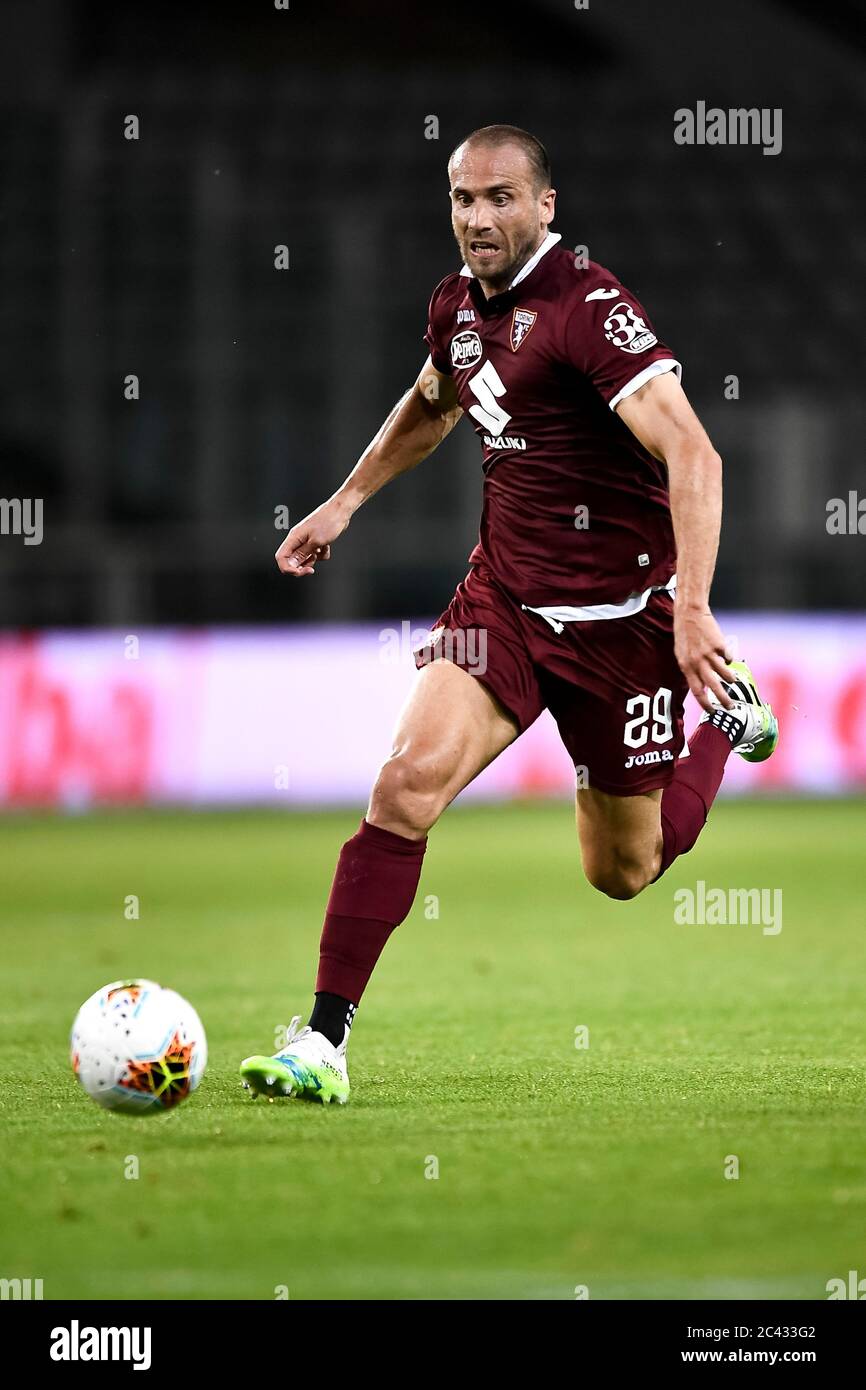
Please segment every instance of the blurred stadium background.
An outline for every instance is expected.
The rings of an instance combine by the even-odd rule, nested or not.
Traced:
[[[666,2],[663,25],[654,4],[496,6],[494,16],[458,6],[352,5],[118,5],[13,1],[4,7],[0,97],[1,495],[45,499],[43,544],[0,536],[0,801],[7,805],[177,801],[362,801],[412,673],[411,639],[448,601],[476,534],[481,484],[476,437],[463,426],[426,465],[369,504],[313,582],[282,581],[273,564],[276,507],[298,520],[340,481],[422,360],[426,302],[433,285],[456,264],[446,202],[445,159],[454,143],[473,126],[502,119],[529,127],[549,145],[559,194],[557,230],[633,286],[685,365],[685,386],[727,463],[726,519],[713,602],[763,674],[788,726],[782,752],[749,786],[851,792],[866,781],[866,671],[862,536],[827,534],[827,500],[848,495],[862,477],[864,224],[863,45],[855,5]],[[783,153],[767,157],[754,147],[681,147],[673,141],[673,111],[697,103],[783,108]],[[570,771],[545,719],[477,791],[568,792]],[[276,245],[289,247],[289,269],[274,269]],[[139,139],[124,138],[126,116],[139,117]],[[127,375],[139,377],[139,399],[125,398]]]

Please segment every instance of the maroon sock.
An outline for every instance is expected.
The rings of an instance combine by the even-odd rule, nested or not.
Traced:
[[[661,867],[655,881],[659,879],[678,856],[687,852],[694,846],[703,827],[722,780],[726,761],[732,750],[731,740],[725,733],[705,722],[698,726],[689,743],[690,756],[678,762],[673,780],[663,793],[661,804],[661,822],[663,843]]]
[[[336,994],[357,1005],[389,935],[408,916],[417,890],[427,839],[413,840],[373,825],[362,819],[358,832],[344,844],[340,853],[326,912],[320,948],[320,959],[315,991]]]

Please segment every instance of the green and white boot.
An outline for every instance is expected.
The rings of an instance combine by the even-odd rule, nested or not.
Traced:
[[[285,1044],[280,1053],[270,1057],[254,1055],[247,1058],[240,1064],[240,1074],[245,1088],[270,1099],[283,1098],[306,1099],[328,1104],[333,1101],[345,1105],[350,1091],[347,1069],[346,1054],[349,1033],[348,1027],[342,1045],[335,1047],[321,1032],[314,1032],[308,1025],[297,1031],[301,1016],[295,1016],[290,1024]]]
[[[721,729],[731,739],[733,750],[750,762],[762,762],[771,756],[777,746],[779,734],[778,722],[770,705],[761,699],[753,675],[745,662],[738,660],[727,663],[736,674],[733,681],[723,683],[727,692],[735,702],[731,710],[725,710],[710,691],[710,698],[715,708],[712,712],[704,712],[700,722],[708,722]]]

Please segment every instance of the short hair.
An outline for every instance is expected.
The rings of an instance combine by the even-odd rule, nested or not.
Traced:
[[[551,187],[552,181],[552,174],[549,156],[543,144],[532,134],[518,127],[506,124],[494,124],[476,129],[457,144],[449,157],[449,166],[455,154],[463,145],[484,144],[496,147],[512,143],[522,149],[528,160],[538,189]]]

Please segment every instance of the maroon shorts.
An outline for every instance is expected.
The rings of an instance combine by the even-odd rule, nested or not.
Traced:
[[[672,597],[664,591],[651,595],[646,607],[634,616],[564,623],[558,633],[543,616],[525,610],[497,584],[487,566],[473,566],[414,658],[419,668],[437,659],[449,659],[480,680],[516,719],[523,733],[546,707],[551,713],[578,773],[577,784],[624,797],[667,786],[683,745],[683,706],[687,685],[674,656]]]

